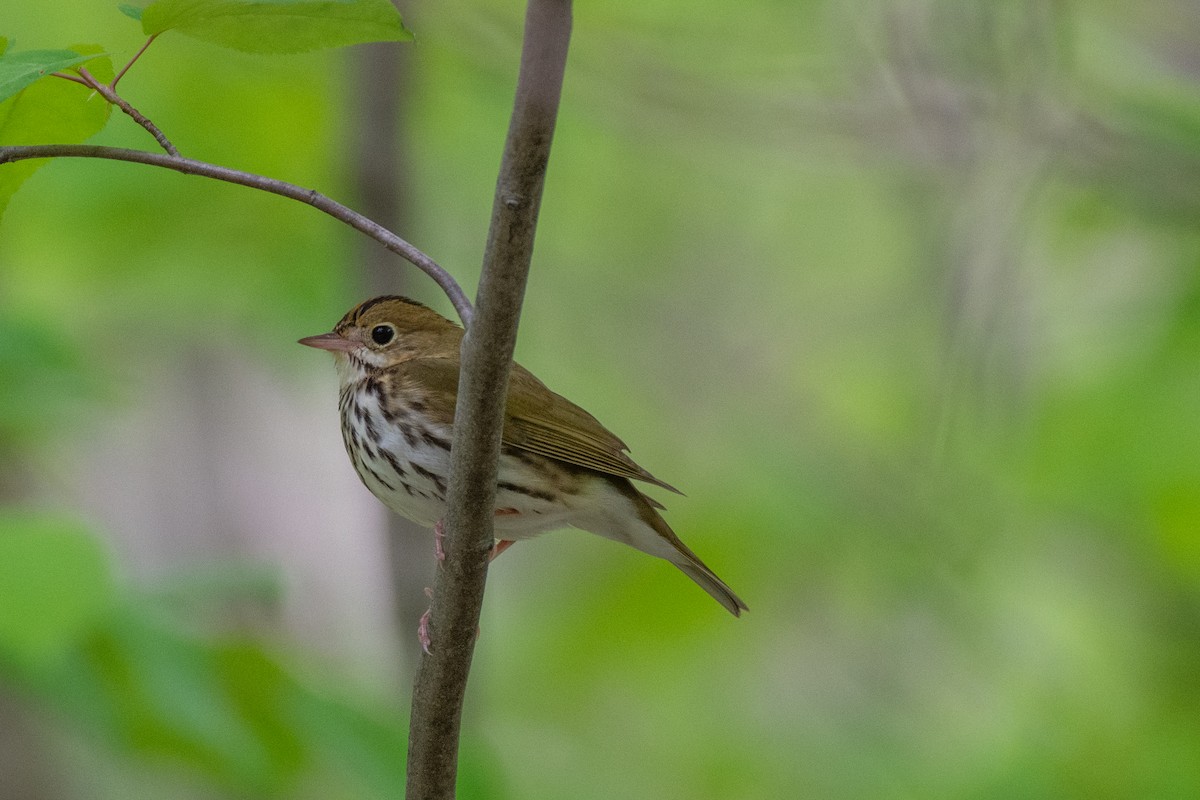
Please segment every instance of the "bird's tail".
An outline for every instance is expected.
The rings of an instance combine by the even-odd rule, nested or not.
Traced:
[[[736,617],[749,608],[724,581],[720,578],[689,548],[684,544],[655,509],[650,500],[640,492],[627,480],[613,481],[620,493],[631,502],[640,520],[645,523],[636,533],[627,531],[625,541],[640,550],[670,561]]]
[[[746,604],[709,568],[693,555],[693,560],[671,560],[675,565],[735,616],[740,616],[741,612],[748,610]]]

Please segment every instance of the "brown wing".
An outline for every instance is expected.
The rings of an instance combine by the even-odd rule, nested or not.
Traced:
[[[648,482],[677,493],[678,489],[656,478],[626,455],[627,446],[593,417],[570,401],[552,391],[526,369],[515,363],[510,376],[506,417],[502,438],[505,444],[544,456],[611,475]],[[394,380],[417,384],[431,393],[430,414],[447,421],[453,417],[458,381],[458,365],[450,359],[411,359],[389,368]]]
[[[611,475],[648,482],[678,493],[678,489],[658,479],[634,462],[627,454],[627,446],[591,415],[570,401],[547,388],[542,382],[518,364],[514,364],[510,379],[507,416],[504,437],[507,444]]]
[[[456,363],[444,358],[422,358],[402,361],[383,370],[381,375],[387,386],[385,395],[391,403],[402,405],[406,402],[417,410],[440,424],[451,425],[455,414],[458,382],[458,368]],[[404,413],[404,409],[397,408],[393,411]]]

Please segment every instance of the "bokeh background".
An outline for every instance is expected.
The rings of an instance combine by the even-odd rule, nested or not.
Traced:
[[[492,571],[465,719],[461,796],[499,798],[1189,798],[1200,785],[1200,68],[1200,7],[1190,0],[928,0],[723,3],[644,0],[580,4],[517,357],[631,443],[636,459],[688,493],[668,498],[670,522],[753,609],[735,621],[669,566],[576,532],[556,533],[508,552]],[[0,233],[0,798],[388,798],[401,792],[416,625],[433,562],[429,534],[391,523],[351,472],[337,433],[335,376],[325,356],[295,345],[374,291],[401,291],[452,313],[428,279],[310,208],[274,197],[134,165],[74,161],[49,164],[15,195]],[[378,216],[475,287],[515,76],[523,8],[514,1],[403,2],[416,43],[284,57],[250,57],[167,33],[122,82],[122,92],[191,156],[306,184]],[[106,4],[72,4],[68,15],[34,0],[11,0],[0,30],[24,50],[96,41],[121,61],[141,44],[137,26]],[[96,142],[152,148],[146,134],[116,116]]]

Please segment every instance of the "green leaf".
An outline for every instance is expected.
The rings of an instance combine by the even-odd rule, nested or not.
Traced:
[[[143,12],[142,8],[128,4],[121,4],[117,7],[123,14],[137,21],[141,21]]]
[[[100,370],[94,362],[82,356],[78,343],[53,320],[46,320],[36,315],[24,315],[14,310],[8,310],[0,316],[0,386],[7,387],[0,394],[0,451],[10,457],[37,447],[52,437],[62,439],[76,434],[105,394]],[[0,169],[0,180],[3,176],[7,166]]]
[[[338,772],[340,782],[363,787],[363,796],[398,797],[403,796],[405,781],[405,763],[395,755],[407,751],[407,731],[401,715],[386,714],[387,709],[378,707],[367,713],[333,697],[329,691],[308,691],[297,695],[288,712],[299,729],[304,730],[313,742],[314,750]]]
[[[114,595],[107,559],[99,542],[78,525],[50,518],[10,514],[0,516],[0,651],[18,665],[33,669],[59,657],[91,630],[109,611]]]
[[[0,56],[3,56],[9,45],[9,40],[5,37],[0,37]]]
[[[195,612],[206,607],[228,605],[232,603],[253,603],[271,608],[282,602],[284,588],[280,573],[271,565],[234,562],[198,566],[175,572],[161,582],[145,590],[147,601],[161,611],[168,613]]]
[[[86,56],[87,60],[65,69],[64,71],[77,74],[80,68],[86,67],[92,76],[102,83],[109,83],[115,75],[111,60],[105,50],[98,45],[90,44],[74,44],[69,48],[82,56]]]
[[[96,56],[89,54],[83,55],[71,50],[37,50],[0,54],[0,101],[6,100],[41,78],[53,73],[86,62]]]
[[[398,12],[389,0],[158,0],[145,8],[142,15],[143,30],[148,36],[174,29],[192,37],[242,51],[260,53],[294,53],[375,41],[407,41],[414,37],[403,25]]]
[[[64,661],[64,668],[39,672],[31,682],[38,691],[74,713],[83,712],[96,727],[101,741],[144,759],[188,768],[236,791],[238,796],[275,797],[304,769],[310,757],[308,749],[289,728],[285,713],[297,686],[295,681],[257,645],[200,638],[167,622],[139,604],[120,604],[109,618],[109,623]]]
[[[145,601],[120,603],[102,630],[66,660],[60,669],[40,671],[33,683],[40,694],[53,699],[63,715],[81,719],[99,741],[151,763],[183,765],[240,796],[265,797],[291,796],[296,779],[317,769],[333,772],[346,787],[336,797],[394,797],[403,793],[405,752],[407,724],[403,715],[377,703],[365,708],[340,698],[342,683],[314,686],[308,670],[303,682],[273,652],[254,642],[196,634],[192,626],[176,626]]]
[[[57,143],[62,144],[83,142],[102,129],[110,116],[111,106],[106,100],[84,86],[65,80],[38,81],[36,75],[17,93],[0,102],[0,146],[11,145]],[[29,160],[0,165],[0,216],[14,192],[32,173],[45,164],[45,160]],[[103,81],[111,79],[112,67],[108,59],[95,55],[99,48],[92,46],[79,46],[76,50],[55,52],[73,56],[56,62],[54,70],[65,69],[87,63],[98,79]],[[4,64],[15,56],[0,56],[0,76]],[[44,59],[38,62],[44,65],[50,62]]]

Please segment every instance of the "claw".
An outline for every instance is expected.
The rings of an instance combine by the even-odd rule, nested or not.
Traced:
[[[423,613],[418,623],[417,636],[422,649],[426,655],[430,655],[431,639],[429,632],[429,625],[431,614],[431,607]],[[445,561],[445,552],[443,546],[443,541],[445,534],[442,520],[438,520],[434,525],[435,547],[435,555],[439,563]],[[494,545],[489,556],[489,561],[493,560],[503,552],[514,544],[514,540],[498,540]],[[501,509],[496,512],[498,516],[519,513],[512,509]],[[424,590],[425,595],[432,600],[433,593],[431,588],[427,587]],[[480,635],[480,631],[477,627],[476,638]]]
[[[439,519],[435,524],[434,528],[435,544],[435,555],[438,562],[444,562],[446,556],[444,551],[443,542],[445,535],[443,521]]]
[[[428,628],[431,614],[431,609],[427,609],[422,615],[419,621],[417,632],[417,636],[423,652],[427,655],[431,654],[430,648],[431,644],[431,640]]]
[[[417,631],[417,637],[423,651],[426,655],[430,655],[431,638],[429,632],[429,623],[431,615],[431,608],[427,608],[420,618]],[[433,590],[429,587],[425,587],[423,592],[431,601],[433,596]]]

